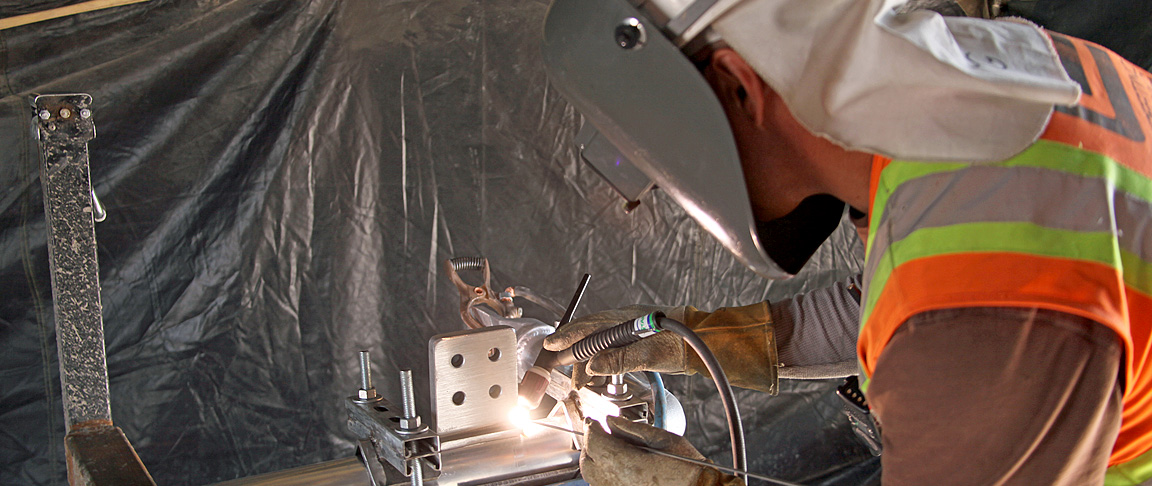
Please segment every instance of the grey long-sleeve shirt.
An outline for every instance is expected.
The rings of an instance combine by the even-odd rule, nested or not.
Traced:
[[[777,343],[777,350],[780,364],[779,377],[786,379],[819,379],[851,376],[858,373],[856,346],[860,325],[860,306],[858,299],[860,284],[859,276],[854,276],[828,287],[769,304]]]

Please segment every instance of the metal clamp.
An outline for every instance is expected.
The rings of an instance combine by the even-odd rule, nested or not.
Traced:
[[[458,257],[445,261],[445,270],[453,284],[457,287],[460,297],[460,311],[462,319],[469,328],[475,329],[485,327],[470,314],[469,309],[478,305],[484,304],[499,312],[505,317],[521,317],[521,310],[515,307],[510,294],[505,298],[491,289],[491,272],[487,259],[482,257]],[[481,271],[484,279],[480,286],[473,286],[464,282],[457,272],[465,270]]]

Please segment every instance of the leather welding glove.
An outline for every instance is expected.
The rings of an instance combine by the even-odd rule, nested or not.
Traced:
[[[598,313],[574,320],[545,339],[544,348],[554,351],[566,349],[585,337],[605,328],[658,311],[694,330],[718,359],[732,385],[776,394],[778,382],[777,370],[778,360],[770,311],[766,301],[744,307],[722,308],[710,313],[687,307],[630,306]],[[661,332],[627,346],[602,351],[586,363],[578,363],[573,366],[573,386],[579,388],[587,384],[591,375],[611,375],[643,370],[677,374],[690,374],[699,373],[710,376],[697,354],[675,333]]]
[[[581,453],[580,462],[582,477],[592,486],[617,485],[650,486],[744,486],[745,482],[734,476],[725,474],[715,469],[662,456],[636,448],[637,444],[698,460],[706,460],[686,439],[661,429],[615,417],[608,417],[607,422],[613,434],[607,434],[599,424],[593,423],[586,428],[585,442]]]

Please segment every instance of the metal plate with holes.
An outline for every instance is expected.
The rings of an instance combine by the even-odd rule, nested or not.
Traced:
[[[451,436],[512,427],[507,414],[517,404],[517,390],[516,335],[510,327],[495,326],[434,336],[429,343],[431,398],[436,430],[445,441]]]

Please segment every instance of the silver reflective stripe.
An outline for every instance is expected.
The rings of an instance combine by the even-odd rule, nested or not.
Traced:
[[[1116,233],[1119,248],[1135,255],[1145,262],[1152,262],[1152,204],[1138,197],[1117,190],[1111,181],[1048,169],[1029,167],[1003,167],[979,165],[960,170],[932,174],[903,182],[889,197],[883,211],[864,270],[865,282],[870,281],[891,244],[902,240],[917,230],[967,223],[1026,222],[1049,228],[1082,232]]]

